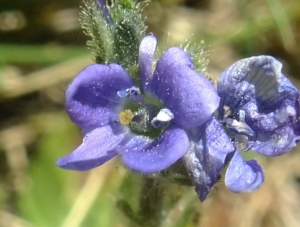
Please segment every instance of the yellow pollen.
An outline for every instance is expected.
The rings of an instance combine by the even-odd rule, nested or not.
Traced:
[[[125,110],[119,114],[119,119],[121,124],[126,125],[128,125],[131,121],[134,116],[131,110],[127,109],[128,110]]]

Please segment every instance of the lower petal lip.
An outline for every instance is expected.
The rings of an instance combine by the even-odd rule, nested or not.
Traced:
[[[232,191],[236,193],[247,192],[252,192],[258,189],[263,182],[264,180],[264,174],[263,170],[256,160],[254,160],[244,161],[242,157],[238,151],[236,151],[232,159],[231,160],[225,175],[225,185]]]
[[[90,131],[86,134],[81,145],[70,154],[62,158],[57,161],[57,165],[63,168],[71,170],[81,171],[85,171],[96,167],[104,163],[112,158],[117,155],[117,152],[113,150],[116,146],[120,144],[127,134],[119,127],[113,127],[108,125],[106,126],[100,127]]]
[[[151,140],[140,137],[135,137],[131,140],[125,145],[117,149],[123,160],[124,164],[133,170],[142,173],[146,174],[155,173],[167,168],[174,163],[186,153],[189,144],[189,140],[187,135],[184,130],[174,126],[169,126],[160,137],[155,140]]]
[[[183,157],[183,162],[191,179],[193,182],[196,191],[201,201],[205,200],[211,188],[217,181],[221,171],[225,164],[228,160],[227,159],[231,156],[235,149],[230,139],[227,135],[218,121],[214,118],[202,126],[191,130],[189,135],[190,139],[190,146],[187,152]]]

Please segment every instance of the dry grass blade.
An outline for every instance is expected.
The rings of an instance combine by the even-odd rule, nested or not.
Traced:
[[[212,196],[201,206],[200,205],[202,217],[198,223],[198,227],[206,226],[215,227],[219,226],[226,227],[234,227],[238,226],[249,227],[256,227],[260,226],[269,227],[296,227],[300,226],[300,186],[296,180],[300,175],[300,167],[299,163],[300,157],[299,149],[294,151],[283,156],[272,159],[270,162],[260,161],[265,170],[265,181],[261,188],[256,193],[235,194],[224,188],[218,189],[216,193]]]
[[[80,71],[88,65],[92,63],[90,56],[82,56],[62,63],[57,65],[46,68],[30,74],[28,75],[16,77],[13,78],[14,81],[11,81],[11,79],[4,76],[2,83],[2,87],[0,90],[0,98],[5,99],[10,99],[43,89],[58,83],[72,79]]]

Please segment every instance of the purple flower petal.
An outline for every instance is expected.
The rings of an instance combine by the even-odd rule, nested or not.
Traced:
[[[274,130],[285,126],[289,124],[293,124],[297,121],[297,117],[299,114],[298,105],[296,102],[292,103],[288,98],[280,103],[280,106],[276,109],[272,111],[265,113],[261,113],[258,108],[256,102],[249,102],[241,108],[245,111],[246,119],[249,125],[253,130],[257,131],[261,131],[270,132]]]
[[[297,143],[300,139],[299,125],[297,125],[298,129],[296,129],[291,126],[281,127],[283,128],[277,129],[272,133],[262,132],[258,132],[256,135],[255,139],[251,140],[249,140],[250,146],[251,144],[251,149],[255,150],[258,153],[268,156],[276,156],[281,155],[292,150],[297,144]]]
[[[245,113],[245,122],[255,134],[248,138],[249,143],[252,148],[259,153],[270,156],[274,156],[282,154],[291,150],[299,139],[300,132],[299,121],[299,92],[295,86],[281,73],[282,64],[272,57],[268,56],[259,56],[240,60],[223,72],[218,82],[218,92],[221,98],[220,107],[220,112],[219,116],[222,118],[224,114],[224,107],[226,106],[230,108],[232,114],[228,117],[234,119],[238,118],[238,112],[242,109]]]
[[[199,73],[193,70],[193,64],[188,54],[180,48],[174,47],[169,49],[162,55],[157,64],[151,84],[151,92],[157,96],[164,104],[166,108],[170,110],[174,115],[174,122],[184,128],[191,128],[199,126],[207,121],[218,107],[219,103],[219,98],[212,83]]]
[[[152,77],[152,65],[155,51],[156,47],[157,41],[156,37],[152,35],[147,35],[141,42],[139,49],[139,57],[140,75],[141,83],[143,87],[143,89],[146,93],[149,89],[149,83]]]
[[[66,92],[66,109],[72,121],[74,122],[82,128],[93,128],[105,125],[118,120],[119,114],[117,109],[123,100],[117,95],[118,91],[124,90],[133,86],[133,82],[126,72],[121,66],[114,64],[110,64],[109,66],[100,64],[94,64],[87,67],[82,71],[78,75],[69,86]]]
[[[225,175],[225,185],[232,191],[236,193],[245,192],[252,192],[258,189],[263,182],[264,180],[264,175],[263,170],[256,160],[254,160],[244,161],[242,157],[238,151],[236,151],[231,160]]]
[[[271,56],[258,56],[239,60],[223,72],[219,79],[217,89],[221,99],[221,104],[230,107],[233,111],[243,106],[243,105],[251,100],[255,100],[257,103],[257,107],[260,112],[269,112],[272,110],[277,109],[279,105],[283,100],[288,99],[295,101],[299,98],[299,93],[297,89],[281,72],[282,64]]]
[[[102,13],[107,24],[113,25],[114,24],[111,16],[108,10],[106,5],[103,0],[96,0],[97,3],[100,9],[100,10]]]
[[[195,189],[201,201],[205,200],[211,188],[217,181],[219,175],[221,171],[225,164],[225,160],[229,154],[233,152],[235,148],[217,120],[214,117],[212,120],[196,130],[190,136],[191,140],[189,149],[187,153],[183,156],[183,161],[187,169],[189,175],[195,185]]]
[[[141,137],[136,137],[131,140],[123,147],[122,146],[117,150],[122,157],[124,164],[128,166],[131,169],[138,172],[148,174],[157,172],[167,168],[174,163],[180,158],[184,155],[188,148],[189,141],[187,135],[184,130],[174,126],[171,126],[164,131],[155,141],[151,140]]]
[[[75,150],[70,154],[62,158],[57,161],[57,165],[65,169],[80,171],[83,171],[91,169],[101,165],[112,158],[118,154],[114,149],[124,138],[125,136],[120,127],[112,127],[109,125],[98,128],[94,129],[86,134],[81,145]]]

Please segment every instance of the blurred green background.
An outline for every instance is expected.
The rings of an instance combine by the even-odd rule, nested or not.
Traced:
[[[56,159],[72,151],[81,141],[79,129],[71,123],[64,111],[64,92],[68,84],[77,73],[92,61],[90,53],[85,46],[86,38],[81,31],[78,19],[81,1],[73,0],[16,0],[12,1],[2,0],[0,4],[0,227],[83,227],[138,226],[134,221],[142,197],[149,196],[142,191],[141,176],[126,170],[118,159],[113,160],[102,166],[91,171],[82,173],[62,170],[55,166]],[[204,40],[207,47],[211,50],[208,70],[213,78],[217,78],[223,70],[238,59],[255,55],[267,54],[274,56],[284,63],[283,71],[299,87],[300,73],[300,0],[152,0],[144,10],[148,32],[152,32],[158,37],[161,50],[191,40],[197,42]],[[193,188],[183,187],[167,180],[152,190],[163,190],[165,195],[161,213],[162,227],[200,227],[204,226],[215,227],[259,227],[300,227],[300,154],[298,148],[288,154],[271,160],[256,156],[266,170],[266,181],[256,193],[237,195],[229,192],[221,182],[214,187],[207,200],[203,203],[198,200]]]

